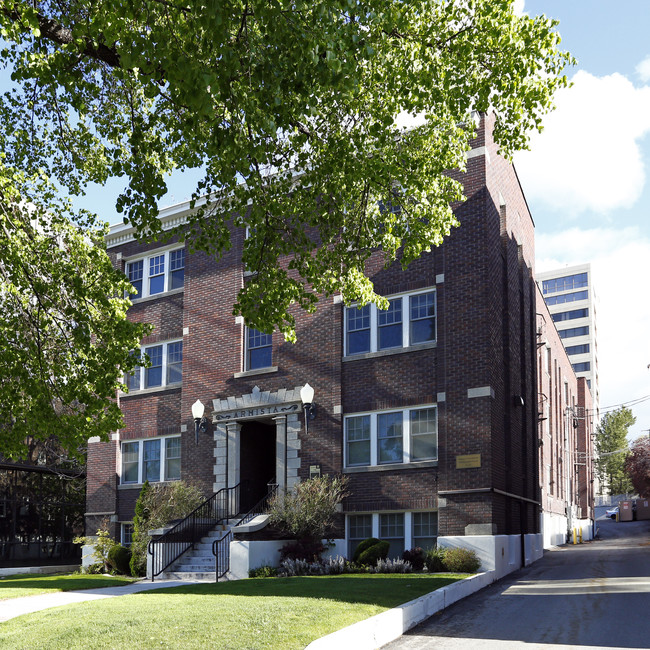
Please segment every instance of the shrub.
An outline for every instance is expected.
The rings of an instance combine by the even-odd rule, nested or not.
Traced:
[[[299,559],[311,562],[317,561],[326,548],[319,539],[306,538],[289,542],[282,546],[280,550],[281,557],[281,561],[288,559],[294,560]]]
[[[448,571],[462,573],[475,573],[479,570],[481,563],[477,556],[475,551],[464,548],[448,548],[444,557],[444,563],[445,567]]]
[[[99,562],[100,563],[95,563],[87,566],[83,570],[85,574],[103,574],[105,570],[103,563]]]
[[[108,558],[108,562],[111,567],[121,574],[127,575],[131,575],[130,562],[132,554],[131,551],[120,544],[116,544],[109,549]]]
[[[435,573],[445,571],[444,559],[447,550],[443,548],[434,548],[427,551],[425,557],[425,564],[429,573]]]
[[[353,573],[357,571],[356,566],[341,556],[327,558],[323,563],[328,575],[336,575],[348,573]]]
[[[149,517],[149,509],[144,505],[151,489],[150,482],[146,480],[142,487],[135,505],[135,512],[133,522],[132,545],[131,544],[132,555],[130,562],[131,575],[135,577],[144,576],[146,572],[146,558],[148,539],[147,531],[150,529],[147,524]]]
[[[97,573],[107,572],[110,568],[108,557],[110,549],[116,544],[116,540],[112,539],[108,531],[106,521],[101,528],[97,530],[97,534],[96,538],[90,537],[75,537],[72,543],[84,545],[92,545],[94,548],[93,556],[98,562],[103,569]]]
[[[397,558],[395,559],[379,559],[376,564],[376,566],[372,568],[372,573],[411,573],[413,569],[411,563],[402,559]]]
[[[365,550],[359,555],[358,562],[363,565],[375,566],[380,559],[386,559],[389,551],[390,545],[388,541],[379,541]]]
[[[262,578],[273,577],[277,576],[277,569],[268,565],[264,565],[253,569],[249,569],[248,574],[249,578]]]
[[[358,571],[357,567],[340,556],[322,561],[310,562],[299,559],[288,559],[282,562],[279,570],[278,575],[287,577],[309,575],[336,575],[344,573],[353,573]]]
[[[309,540],[320,543],[334,523],[338,504],[347,496],[348,477],[334,477],[326,475],[306,480],[298,484],[293,492],[278,494],[270,501],[269,506],[270,522],[301,542]],[[324,549],[321,544],[320,554]]]
[[[132,553],[130,565],[132,575],[137,577],[146,574],[147,548],[150,540],[148,530],[166,527],[173,520],[183,518],[203,502],[204,497],[200,489],[183,481],[175,481],[163,484],[150,485],[147,480],[143,485],[135,507],[134,526],[131,549]]]
[[[279,575],[289,577],[307,575],[313,575],[318,571],[320,571],[321,563],[312,563],[299,559],[288,559],[281,562],[280,567]]]
[[[353,556],[352,561],[356,563],[359,562],[359,557],[364,551],[378,543],[380,540],[376,538],[371,537],[361,541],[358,545],[354,552]]]
[[[420,547],[416,547],[409,550],[405,550],[402,557],[405,561],[409,562],[415,571],[420,571],[424,568],[426,555],[424,550]]]

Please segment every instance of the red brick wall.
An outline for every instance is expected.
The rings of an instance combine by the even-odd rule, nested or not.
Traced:
[[[213,399],[250,393],[254,386],[271,391],[309,383],[315,387],[318,417],[310,423],[308,436],[302,432],[301,476],[306,477],[310,464],[320,464],[323,472],[340,472],[343,468],[343,425],[337,406],[345,413],[436,403],[439,392],[446,396],[439,404],[439,457],[437,466],[350,473],[351,493],[345,504],[346,511],[436,509],[439,489],[445,492],[446,506],[440,509],[440,535],[464,534],[467,524],[496,524],[497,533],[535,532],[538,520],[536,507],[516,498],[491,492],[457,494],[457,490],[496,489],[531,499],[538,497],[535,359],[535,298],[532,274],[534,255],[533,224],[513,168],[498,156],[483,121],[473,148],[481,155],[470,157],[466,173],[453,174],[464,183],[467,201],[455,207],[461,226],[453,230],[442,246],[412,263],[406,272],[396,263],[385,269],[379,252],[370,257],[367,270],[379,293],[391,294],[437,286],[437,347],[387,356],[343,362],[343,306],[324,298],[313,316],[296,310],[298,343],[287,345],[277,333],[273,338],[273,363],[278,372],[238,378],[233,375],[243,370],[243,327],[230,312],[245,279],[241,262],[243,229],[233,233],[233,246],[219,261],[202,253],[187,256],[184,292],[137,303],[130,311],[133,318],[155,323],[155,330],[145,343],[183,337],[183,386],[160,392],[135,394],[119,399],[126,419],[122,439],[179,433],[182,425],[182,478],[198,483],[206,492],[212,490],[214,459],[212,434],[202,435],[196,447],[190,409],[197,397],[205,403],[208,417]],[[95,482],[89,492],[89,504],[110,493],[121,519],[129,519],[138,490],[120,489],[115,497],[115,459],[103,458],[114,481],[103,493]],[[481,453],[481,468],[456,469],[456,456]],[[124,256],[137,255],[156,247],[130,242],[118,248]],[[468,388],[491,387],[495,397],[468,398]],[[89,478],[100,464],[99,456],[89,467]],[[524,406],[514,406],[514,395],[524,397]]]

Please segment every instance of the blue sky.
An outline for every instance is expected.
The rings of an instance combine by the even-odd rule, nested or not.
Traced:
[[[567,71],[574,85],[557,96],[557,110],[546,119],[544,134],[532,138],[531,151],[515,156],[515,164],[536,225],[536,264],[539,271],[588,262],[592,263],[598,300],[597,318],[601,407],[617,405],[650,395],[650,269],[650,40],[646,34],[650,24],[650,0],[516,0],[517,9],[532,15],[544,14],[559,20],[563,46],[578,59],[578,65]],[[124,184],[116,180],[100,191],[92,190],[82,203],[91,210],[101,210],[102,216],[112,224],[121,220],[106,197],[116,197]],[[175,175],[161,208],[188,199],[198,174]],[[650,399],[633,407],[638,422],[631,430],[631,439],[650,429]]]
[[[597,297],[597,328],[601,408],[650,396],[650,208],[650,40],[647,33],[650,25],[650,2],[643,0],[518,0],[519,9],[531,15],[543,14],[558,19],[563,48],[569,50],[578,60],[578,65],[567,71],[574,85],[557,96],[557,109],[545,121],[545,131],[531,140],[531,151],[516,155],[515,164],[536,225],[536,264],[539,271],[591,261]],[[638,422],[630,429],[630,438],[647,435],[650,428],[650,399],[632,407]]]

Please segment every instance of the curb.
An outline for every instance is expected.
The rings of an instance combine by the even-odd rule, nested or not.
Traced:
[[[426,619],[456,602],[488,586],[496,581],[496,571],[488,571],[475,575],[439,589],[387,611],[374,616],[315,640],[308,645],[305,650],[330,650],[337,647],[352,648],[356,650],[374,650],[398,638],[407,631]]]

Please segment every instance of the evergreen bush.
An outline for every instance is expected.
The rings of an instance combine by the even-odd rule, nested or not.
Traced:
[[[147,533],[149,529],[147,523],[149,519],[149,511],[145,504],[151,489],[148,479],[143,485],[135,505],[135,510],[133,522],[133,527],[130,566],[131,575],[135,577],[145,576],[146,572],[146,557],[148,541],[149,541]]]
[[[365,550],[359,555],[358,563],[362,565],[375,566],[380,559],[384,560],[387,558],[390,546],[389,541],[379,541]]]
[[[361,541],[356,548],[353,554],[352,562],[359,563],[359,557],[364,551],[378,543],[380,540],[376,538],[372,537]]]
[[[108,558],[108,562],[111,567],[121,574],[126,575],[131,575],[130,562],[132,554],[131,551],[120,544],[116,544],[109,549]]]

